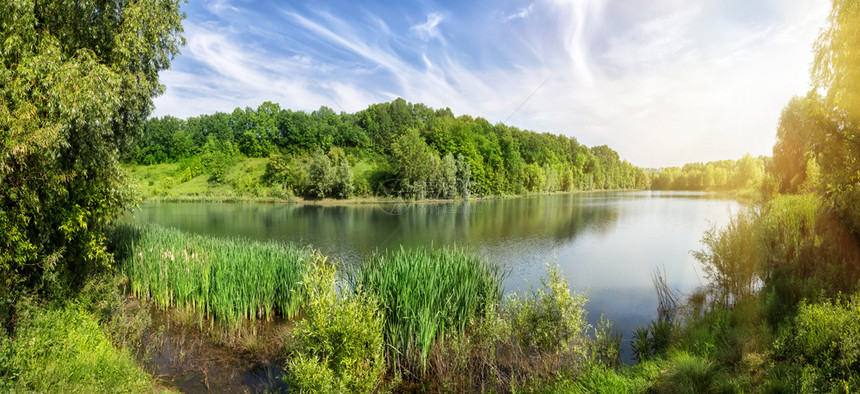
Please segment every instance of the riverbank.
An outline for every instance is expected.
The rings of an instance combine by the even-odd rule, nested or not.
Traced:
[[[131,184],[140,201],[146,203],[161,202],[274,203],[320,205],[444,203],[452,203],[466,201],[476,201],[559,194],[601,192],[608,190],[599,189],[558,191],[538,191],[519,194],[507,194],[450,198],[404,198],[389,190],[381,190],[389,195],[372,195],[366,187],[347,198],[320,198],[296,195],[292,189],[280,184],[272,184],[264,180],[269,158],[248,158],[240,157],[227,169],[218,182],[213,182],[211,173],[189,173],[184,163],[167,163],[151,165],[125,165]],[[648,190],[646,189],[615,189],[615,191],[626,190]]]

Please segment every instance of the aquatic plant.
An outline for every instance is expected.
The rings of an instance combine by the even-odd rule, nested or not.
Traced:
[[[371,259],[356,270],[349,273],[349,280],[355,289],[369,293],[379,300],[381,311],[385,317],[384,338],[389,346],[391,359],[400,367],[414,371],[419,369],[423,372],[426,368],[427,356],[434,342],[448,333],[463,333],[470,318],[488,302],[498,303],[502,293],[502,276],[499,269],[457,248],[421,248],[409,250],[402,249],[375,254]]]
[[[151,298],[160,307],[192,307],[199,312],[199,324],[207,316],[222,320],[228,327],[237,328],[243,319],[273,318],[276,314],[287,317],[294,317],[303,305],[304,291],[300,283],[310,251],[292,244],[250,241],[236,238],[231,239],[213,238],[155,226],[142,227],[123,225],[114,229],[113,236],[119,268],[129,279],[132,292],[139,297]]]

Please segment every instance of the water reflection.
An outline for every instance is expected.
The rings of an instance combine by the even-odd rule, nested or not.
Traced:
[[[557,261],[575,290],[589,292],[589,320],[594,324],[602,313],[615,322],[627,341],[633,328],[656,316],[657,301],[650,275],[656,267],[664,267],[668,284],[673,290],[688,292],[703,282],[689,250],[700,249],[699,239],[710,224],[724,225],[728,220],[729,212],[738,210],[739,204],[714,194],[645,191],[574,194],[466,202],[399,205],[360,205],[335,206],[276,204],[163,203],[143,205],[129,220],[159,224],[201,234],[283,240],[313,245],[327,255],[348,262],[361,261],[377,250],[424,245],[456,245],[468,248],[510,271],[505,286],[507,291],[526,289],[528,283],[537,284],[547,262]]]

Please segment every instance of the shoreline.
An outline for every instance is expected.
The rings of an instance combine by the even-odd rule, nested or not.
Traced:
[[[639,192],[643,191],[656,192],[700,192],[706,194],[723,194],[727,197],[747,205],[754,205],[756,199],[752,192],[747,190],[677,190],[627,189],[601,189],[599,190],[585,190],[550,192],[509,195],[498,195],[475,197],[471,197],[467,199],[428,199],[412,200],[397,198],[375,197],[366,197],[343,199],[331,199],[327,198],[318,200],[301,198],[287,199],[272,197],[230,196],[191,196],[187,195],[141,198],[135,202],[138,204],[179,203],[214,203],[237,204],[249,203],[272,204],[314,205],[323,206],[381,205],[392,204],[404,204],[413,205],[470,202],[559,195],[590,194],[612,192]]]
[[[428,199],[412,200],[396,198],[374,197],[367,197],[343,199],[328,199],[314,200],[297,197],[293,199],[284,199],[272,197],[228,196],[223,197],[217,196],[191,196],[187,195],[143,198],[135,202],[139,204],[162,203],[248,203],[310,205],[332,206],[343,205],[370,205],[393,204],[432,204],[466,202],[497,200],[528,197],[547,196],[570,194],[585,194],[609,192],[621,192],[652,191],[648,189],[622,189],[608,190],[603,189],[599,190],[585,190],[535,193],[512,195],[500,195],[473,197],[466,199]]]

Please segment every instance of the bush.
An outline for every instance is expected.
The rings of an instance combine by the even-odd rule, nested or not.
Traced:
[[[751,295],[758,278],[757,274],[759,266],[759,253],[758,244],[759,240],[757,231],[758,215],[752,210],[746,208],[731,218],[729,223],[725,228],[719,229],[713,227],[706,231],[702,241],[707,249],[692,252],[693,256],[703,265],[703,270],[705,275],[715,287],[717,297],[716,302],[722,306],[729,306],[746,296]]]
[[[531,295],[525,297],[515,294],[509,297],[504,306],[504,314],[510,322],[512,334],[520,347],[528,352],[549,353],[572,353],[577,360],[584,360],[586,353],[585,335],[587,327],[585,305],[587,297],[570,292],[567,281],[563,277],[558,264],[547,266],[547,277],[541,279],[542,286],[550,292],[540,289],[530,288]]]
[[[313,260],[312,266],[303,279],[308,299],[305,318],[296,324],[295,335],[299,349],[289,365],[288,383],[304,392],[336,393],[347,392],[372,392],[382,387],[380,383],[386,370],[382,335],[383,319],[374,297],[359,291],[339,301],[335,289],[335,269],[318,254]]]
[[[719,367],[713,362],[705,358],[698,357],[685,352],[679,352],[670,357],[672,366],[664,379],[658,382],[659,391],[675,393],[700,393],[719,392],[721,383],[721,372]]]
[[[354,190],[353,181],[353,173],[348,161],[344,159],[340,163],[335,170],[335,178],[332,190],[334,195],[338,198],[346,199],[352,196]]]
[[[591,361],[605,367],[616,367],[621,365],[621,357],[620,348],[622,340],[621,334],[612,332],[612,323],[605,319],[602,314],[600,321],[594,331],[596,335],[590,345],[590,357]]]
[[[640,363],[650,358],[652,351],[653,345],[651,337],[649,335],[649,331],[647,327],[637,327],[634,331],[631,346],[634,357]]]
[[[839,381],[855,383],[854,390],[860,388],[857,384],[860,380],[860,315],[860,293],[854,295],[847,301],[826,302],[809,305],[802,302],[792,323],[782,329],[778,338],[773,345],[775,357],[779,360],[806,367],[804,374],[808,376],[820,376],[820,381],[829,384]]]
[[[308,172],[308,179],[309,193],[318,198],[324,198],[331,195],[336,182],[336,171],[328,156],[319,149],[317,149],[312,157],[310,166]]]

